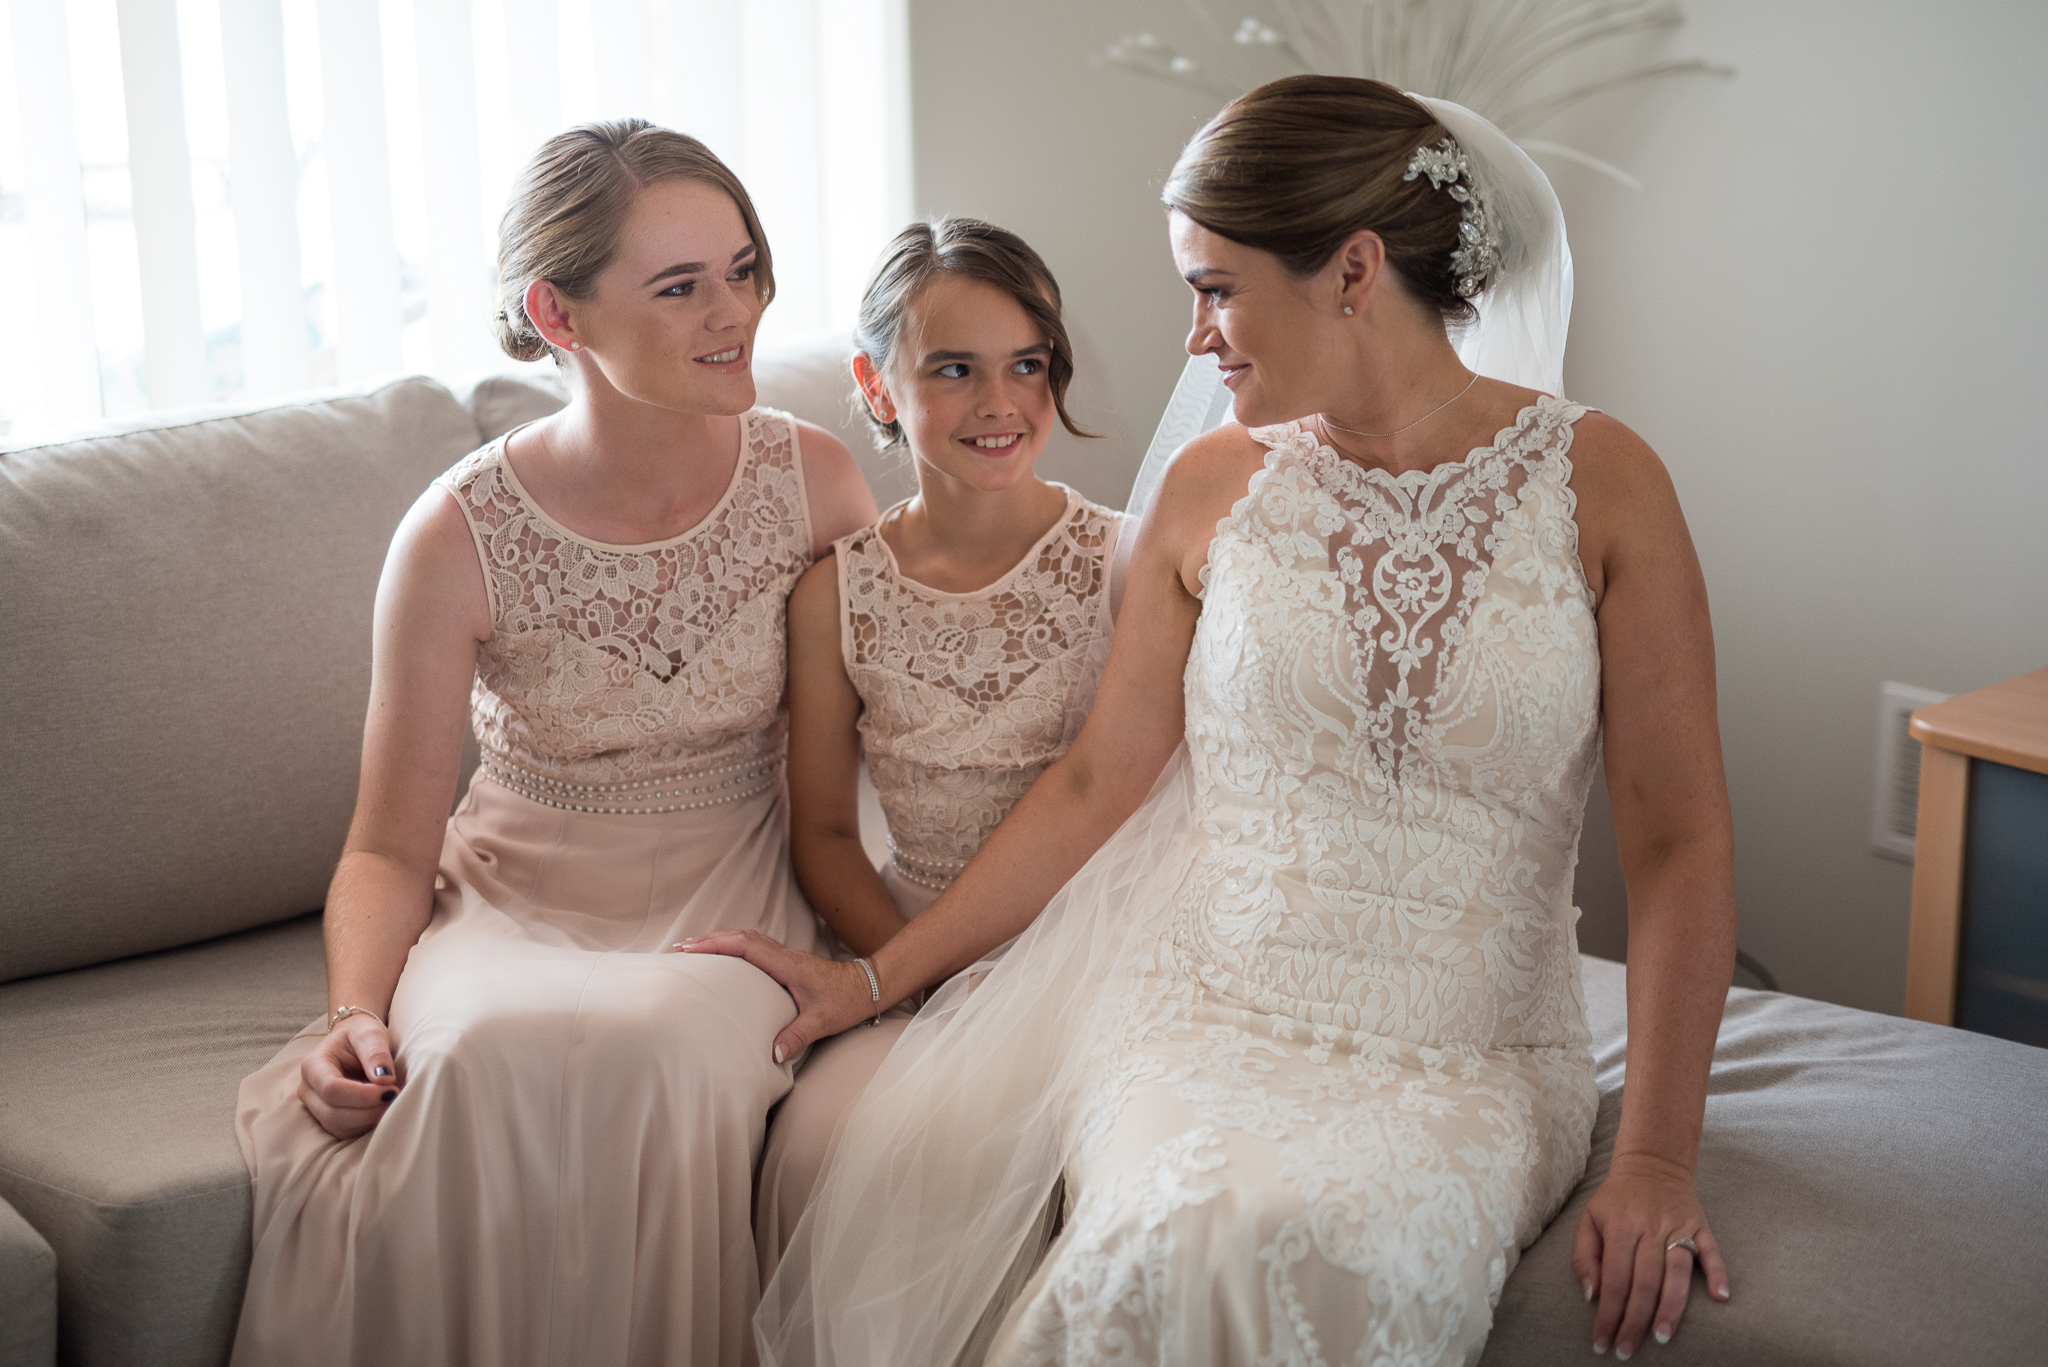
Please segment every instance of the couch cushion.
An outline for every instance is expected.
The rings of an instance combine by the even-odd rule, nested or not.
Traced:
[[[371,611],[377,578],[392,529],[430,481],[478,443],[469,413],[438,383],[412,378],[375,391],[0,453],[0,773],[0,981],[188,943],[319,907],[352,812],[368,683]]]
[[[57,1258],[58,1314],[66,1364],[217,1364],[226,1360],[243,1291],[250,1243],[251,1191],[233,1128],[238,1083],[326,1008],[319,917],[310,916],[199,945],[0,987],[0,1191],[47,1239]]]
[[[1648,1362],[1674,1367],[1713,1364],[1887,1366],[2039,1361],[2048,1338],[2048,1301],[2039,1294],[2048,1242],[2048,1143],[2043,1142],[2043,1106],[2048,1094],[2048,1050],[1779,994],[1736,989],[1729,993],[1713,1067],[1699,1169],[1700,1197],[1729,1265],[1732,1300],[1715,1304],[1697,1279],[1685,1318],[1670,1345],[1647,1344]],[[1577,1192],[1508,1278],[1483,1367],[1540,1367],[1589,1361],[1594,1307],[1585,1303],[1569,1267],[1576,1223],[1610,1161],[1619,1120],[1626,1012],[1621,965],[1588,957],[1584,974],[1602,1098],[1588,1173]]]
[[[52,1367],[56,1360],[57,1332],[56,1258],[48,1244],[10,1204],[0,1200],[0,1367]]]

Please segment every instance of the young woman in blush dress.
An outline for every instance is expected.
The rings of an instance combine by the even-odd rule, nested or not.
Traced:
[[[1584,801],[1602,745],[1630,896],[1628,1081],[1612,1163],[1579,1228],[1574,1267],[1596,1309],[1590,1346],[1623,1357],[1678,1330],[1696,1265],[1716,1298],[1730,1287],[1693,1182],[1710,1060],[1733,959],[1735,906],[1706,593],[1671,483],[1655,454],[1621,423],[1556,396],[1571,278],[1561,216],[1543,174],[1484,118],[1365,79],[1297,76],[1248,92],[1197,133],[1165,184],[1172,258],[1195,292],[1190,353],[1212,358],[1237,420],[1182,447],[1143,513],[1112,655],[1086,728],[940,898],[871,957],[884,1006],[1018,937],[970,994],[948,984],[910,1025],[846,1121],[815,1199],[764,1297],[761,1325],[771,1361],[949,1366],[963,1357],[1005,1364],[1474,1363],[1508,1272],[1582,1178],[1596,1102],[1573,932],[1572,878]],[[803,1011],[776,1043],[786,1051],[874,1013],[866,974],[750,934],[726,932],[692,948],[744,956],[789,984]],[[1065,1227],[1039,1257],[1040,1210],[1063,1176]]]
[[[790,778],[794,867],[812,906],[855,955],[872,955],[946,888],[1034,780],[1073,742],[1092,702],[1111,639],[1109,566],[1123,518],[1032,472],[1056,423],[1080,434],[1064,408],[1073,365],[1056,283],[1038,254],[1013,233],[976,220],[953,218],[911,225],[886,250],[861,303],[853,368],[868,415],[883,440],[908,451],[920,493],[845,538],[801,579],[790,597]],[[818,1042],[771,1124],[757,1196],[757,1243],[765,1281],[807,1204],[833,1130],[901,1032],[909,1013],[899,1008],[877,1023]],[[891,860],[877,873],[860,843],[855,778],[864,752],[888,824]]]
[[[758,1295],[749,1195],[768,1112],[792,1085],[770,1042],[794,1014],[786,992],[754,968],[662,952],[686,935],[745,927],[808,948],[819,934],[787,863],[783,707],[787,593],[822,549],[875,514],[849,453],[824,432],[753,404],[752,336],[774,289],[769,247],[743,186],[701,143],[636,119],[582,126],[548,141],[524,171],[500,230],[501,341],[516,359],[556,358],[572,391],[568,407],[468,455],[421,496],[396,533],[376,602],[372,688],[358,807],[325,911],[330,1011],[242,1085],[237,1130],[255,1180],[253,1262],[234,1358],[236,1364],[737,1364],[750,1359],[749,1323]],[[452,817],[466,714],[483,762]]]

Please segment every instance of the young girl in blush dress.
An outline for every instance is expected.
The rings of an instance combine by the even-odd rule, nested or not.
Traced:
[[[1056,421],[1081,436],[1063,401],[1074,368],[1055,281],[1039,256],[1016,235],[981,221],[955,218],[911,225],[890,244],[862,300],[852,369],[870,418],[887,442],[908,447],[921,492],[835,544],[798,582],[789,602],[792,847],[797,876],[814,910],[855,955],[870,955],[942,892],[1041,772],[1064,753],[1083,724],[1108,652],[1112,622],[1108,571],[1123,517],[1032,473]],[[772,1124],[759,1185],[756,1240],[764,1283],[806,1205],[833,1132],[910,1017],[902,1008],[878,1023],[819,1043]],[[855,783],[863,751],[888,822],[891,858],[878,873],[861,845]]]

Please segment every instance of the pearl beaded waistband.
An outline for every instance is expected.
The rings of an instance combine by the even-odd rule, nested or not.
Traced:
[[[893,862],[899,875],[906,881],[933,891],[944,891],[966,866],[967,860],[930,860],[906,855],[892,834],[887,841]]]
[[[769,758],[753,757],[659,778],[607,785],[578,784],[544,776],[486,754],[480,765],[486,777],[511,791],[538,803],[574,812],[616,815],[651,815],[695,810],[745,800],[773,789],[780,780],[784,757],[778,754]]]

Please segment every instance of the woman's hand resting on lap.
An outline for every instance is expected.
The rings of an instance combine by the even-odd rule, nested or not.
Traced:
[[[1712,1297],[1725,1301],[1730,1296],[1727,1271],[1695,1192],[1693,1175],[1665,1161],[1643,1156],[1619,1155],[1579,1221],[1572,1258],[1573,1272],[1589,1297],[1598,1296],[1594,1343],[1596,1353],[1612,1345],[1618,1358],[1630,1357],[1653,1331],[1661,1343],[1674,1334],[1689,1297],[1695,1258],[1685,1247],[1670,1247],[1675,1240],[1689,1236],[1699,1247],[1698,1261]]]
[[[798,1017],[778,1034],[773,1045],[773,1056],[778,1065],[817,1040],[835,1035],[878,1014],[866,973],[855,963],[841,963],[790,949],[773,939],[756,931],[727,931],[685,940],[675,947],[685,953],[712,953],[742,958],[774,979],[788,991],[798,1007]]]
[[[299,1097],[322,1129],[339,1139],[353,1139],[373,1129],[399,1090],[388,1029],[367,1012],[346,1017],[326,1034],[317,1048],[302,1061]]]

